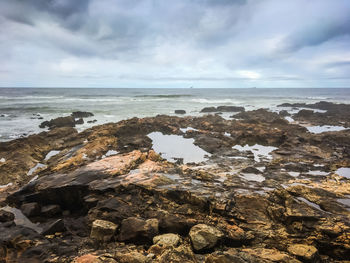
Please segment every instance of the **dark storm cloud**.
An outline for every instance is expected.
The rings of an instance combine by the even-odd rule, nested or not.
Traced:
[[[312,46],[316,46],[336,38],[350,35],[350,17],[348,14],[345,18],[339,17],[330,17],[326,20],[320,21],[319,20],[317,24],[309,25],[306,24],[304,28],[296,32],[291,34],[286,38],[285,43],[283,48],[285,51],[292,52],[296,51],[304,47]]]
[[[291,1],[269,0],[260,1],[252,0],[178,0],[174,1],[156,0],[0,0],[0,58],[7,61],[6,69],[13,73],[13,80],[18,75],[36,75],[61,78],[67,77],[81,79],[83,85],[88,76],[115,76],[116,79],[142,81],[180,81],[239,82],[261,80],[268,82],[289,81],[300,81],[324,76],[335,79],[344,76],[350,60],[350,2],[346,0],[295,0]],[[4,66],[0,64],[0,71],[4,72]]]

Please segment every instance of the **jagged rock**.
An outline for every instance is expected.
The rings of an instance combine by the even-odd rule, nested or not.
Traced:
[[[166,234],[160,235],[154,237],[153,239],[153,243],[158,245],[166,247],[171,246],[175,247],[179,244],[180,240],[180,236],[176,234],[170,233]]]
[[[200,224],[193,226],[190,231],[189,234],[193,247],[196,251],[207,250],[205,249],[210,249],[216,246],[217,243],[222,239],[224,235],[221,231],[214,227],[203,224]]]
[[[78,111],[74,112],[70,115],[74,118],[85,118],[94,116],[94,114],[90,112],[89,112]]]
[[[206,107],[201,110],[201,112],[205,113],[208,112],[241,112],[245,111],[244,107],[232,106],[220,106],[216,107]]]
[[[301,244],[292,244],[287,249],[289,253],[299,258],[308,262],[313,262],[313,261],[317,256],[318,249],[313,246]]]
[[[75,118],[71,116],[67,116],[65,117],[59,117],[55,119],[51,119],[50,121],[45,121],[40,124],[39,127],[42,128],[48,127],[50,129],[61,127],[75,127]]]
[[[186,114],[186,111],[184,110],[175,110],[175,114]]]
[[[61,213],[61,209],[59,205],[46,205],[48,206],[44,206],[41,208],[41,212],[40,212],[42,216],[51,217],[60,213]]]
[[[15,217],[13,213],[6,211],[0,209],[0,222],[8,222],[13,221]]]
[[[110,241],[113,237],[116,230],[118,226],[115,224],[111,222],[103,220],[95,220],[92,224],[91,232],[90,234],[90,238],[105,242],[106,242]]]
[[[79,125],[84,124],[84,120],[81,118],[77,120],[76,119],[75,124]]]
[[[140,218],[133,217],[129,217],[131,218],[124,219],[121,224],[121,227],[119,236],[119,240],[122,241],[138,241],[142,242],[144,240],[148,241],[152,240],[152,238],[158,234],[158,220],[156,219],[149,219],[145,220]]]
[[[198,262],[196,258],[189,245],[180,245],[179,247],[173,248],[169,248],[161,251],[160,255],[157,258],[155,262],[165,263],[172,262],[176,263],[180,263],[189,262],[187,263],[194,262],[192,263]]]
[[[62,219],[58,219],[51,223],[46,225],[43,229],[41,233],[43,235],[51,235],[59,232],[63,232],[65,231],[65,227],[64,222]]]
[[[151,262],[151,259],[144,255],[138,252],[134,251],[126,253],[124,253],[120,252],[116,253],[114,257],[117,261],[119,263],[146,263]]]
[[[41,209],[39,204],[35,202],[30,202],[32,203],[26,203],[21,205],[21,208],[20,208],[23,214],[28,217],[36,216],[36,215],[40,214]]]

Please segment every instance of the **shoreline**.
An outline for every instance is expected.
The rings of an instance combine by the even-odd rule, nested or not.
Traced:
[[[166,262],[172,261],[205,262],[229,262],[235,260],[249,262],[343,262],[350,257],[350,129],[312,133],[297,123],[307,123],[313,126],[335,126],[350,127],[349,104],[320,103],[281,105],[279,113],[262,109],[240,112],[227,119],[221,117],[216,110],[211,108],[212,114],[200,116],[175,116],[159,115],[155,117],[136,118],[95,126],[79,133],[72,127],[60,127],[24,138],[1,143],[0,166],[2,173],[0,185],[13,184],[0,189],[1,207],[8,206],[20,209],[29,221],[41,229],[35,229],[26,220],[10,217],[0,227],[5,236],[0,238],[5,257],[16,254],[18,261],[36,257],[41,260],[59,259],[61,263],[90,257],[97,261],[111,253],[116,261],[127,258],[141,262]],[[170,151],[181,144],[190,155],[201,154],[203,158],[192,160],[180,152]],[[17,249],[11,248],[24,240],[30,240],[30,245]],[[290,114],[285,108],[301,107],[306,109]],[[61,252],[56,252],[60,244],[66,244]],[[39,255],[30,254],[32,250],[40,251]],[[293,122],[286,121],[287,116],[293,118]],[[19,211],[7,208],[8,213]],[[16,234],[20,241],[11,238]],[[160,145],[155,153],[154,145]],[[173,145],[168,139],[175,140]]]

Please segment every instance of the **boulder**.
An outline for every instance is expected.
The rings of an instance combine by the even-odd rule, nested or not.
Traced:
[[[152,240],[153,237],[158,234],[158,220],[156,219],[150,219],[146,220],[139,218],[133,217],[129,217],[131,218],[124,219],[121,224],[121,228],[119,236],[119,240],[122,241],[148,241]]]
[[[175,247],[179,244],[180,240],[180,236],[176,234],[170,233],[166,234],[160,235],[154,237],[153,239],[153,243],[161,246],[166,247],[172,246]]]
[[[302,244],[292,244],[287,249],[289,253],[307,262],[311,262],[312,261],[316,258],[317,254],[317,248],[316,248],[313,246]]]
[[[186,114],[186,111],[184,110],[175,110],[175,114]]]
[[[90,112],[78,111],[74,112],[72,112],[71,116],[74,118],[83,118],[90,117],[94,116],[94,114]]]
[[[77,120],[76,119],[75,124],[79,125],[84,124],[84,122],[83,118],[81,118]]]
[[[0,222],[4,223],[5,222],[9,222],[14,220],[14,218],[15,218],[13,213],[7,211],[1,210],[0,211]]]
[[[92,224],[91,232],[90,234],[90,238],[101,241],[106,242],[110,241],[114,235],[115,232],[117,228],[117,225],[111,222],[103,220],[95,220]]]
[[[43,235],[51,235],[59,232],[63,232],[65,231],[65,227],[64,222],[62,219],[58,219],[53,222],[46,225],[43,229],[41,233]]]
[[[288,111],[284,110],[283,110],[279,112],[279,115],[283,117],[290,116],[291,115]]]
[[[200,224],[193,226],[190,231],[189,234],[194,250],[198,251],[210,249],[216,246],[216,245],[223,237],[224,236],[222,232],[216,228],[208,225],[203,224]]]
[[[20,209],[25,216],[30,217],[35,216],[39,214],[41,210],[39,204],[35,202],[30,202],[32,203],[25,203],[21,205]]]
[[[46,205],[48,206],[44,206],[41,208],[41,212],[40,212],[42,216],[44,216],[51,217],[60,213],[61,211],[61,209],[59,205]]]
[[[149,258],[142,254],[136,251],[132,251],[127,253],[117,252],[114,256],[118,263],[144,263],[151,262]]]
[[[50,121],[45,121],[40,124],[39,127],[42,128],[48,127],[50,129],[61,127],[75,127],[75,118],[71,116],[67,116],[65,117],[59,117],[55,119],[51,119]]]

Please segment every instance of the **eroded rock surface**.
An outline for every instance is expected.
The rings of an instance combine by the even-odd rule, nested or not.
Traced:
[[[216,115],[178,117],[161,115],[152,118],[134,119],[97,126],[79,133],[72,127],[60,128],[12,141],[0,143],[0,157],[5,159],[0,164],[0,201],[3,208],[0,212],[0,261],[7,262],[346,262],[350,257],[350,180],[346,168],[350,167],[350,134],[348,130],[312,134],[296,122],[290,123],[284,119],[285,114],[280,114],[261,109],[255,111],[243,112],[228,120]],[[168,161],[152,149],[153,141],[146,135],[155,132],[193,139],[194,144],[210,154],[201,162],[184,164],[179,161]],[[28,172],[39,163],[43,164],[29,174]],[[316,104],[317,109],[328,105]]]

